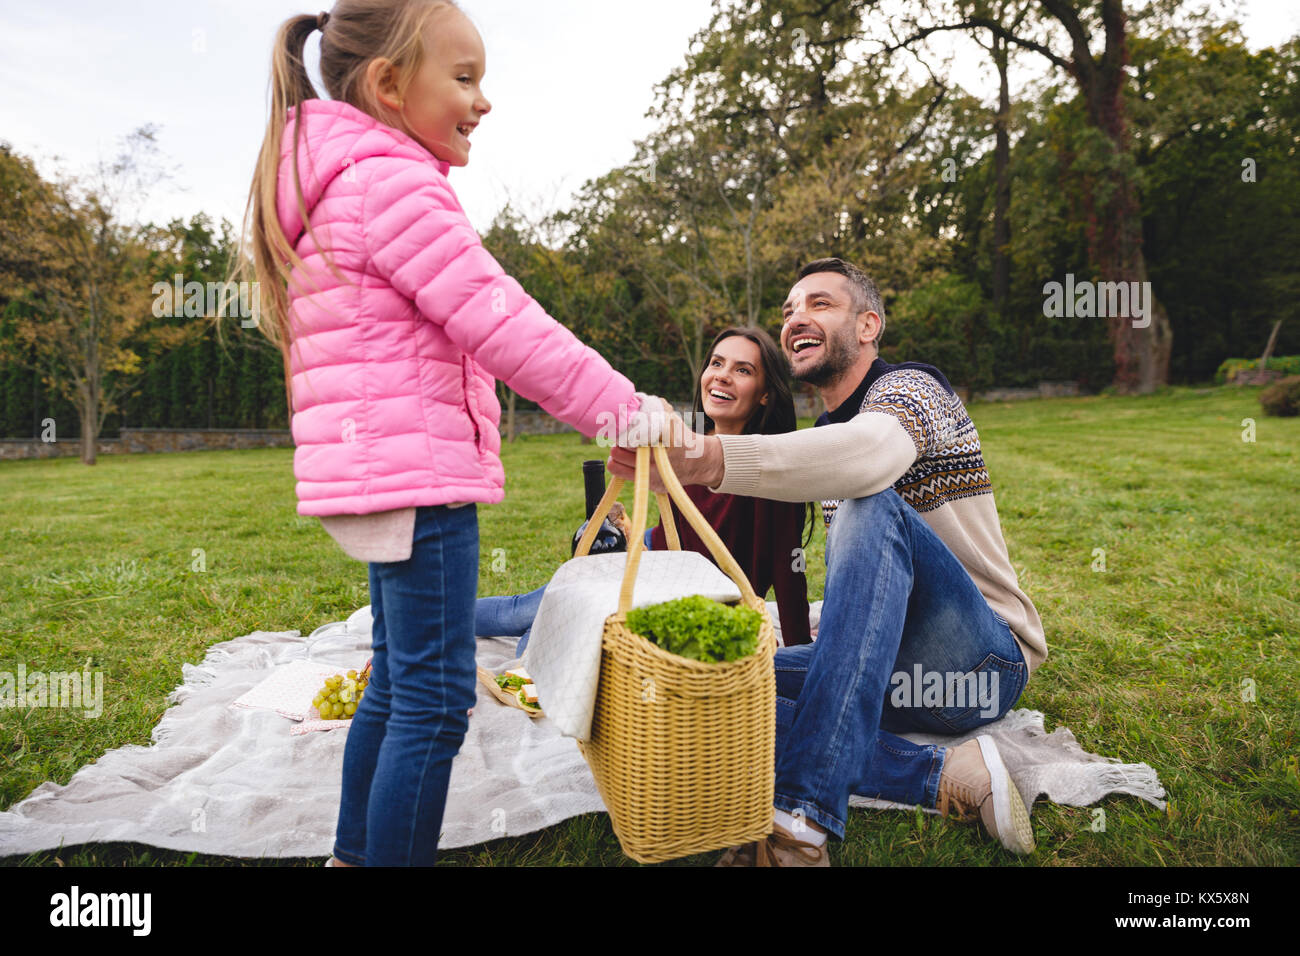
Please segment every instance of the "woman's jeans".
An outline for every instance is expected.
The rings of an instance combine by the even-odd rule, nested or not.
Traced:
[[[834,515],[827,545],[827,579],[818,636],[814,644],[777,649],[775,660],[777,695],[775,806],[843,837],[849,795],[854,794],[917,805],[936,806],[944,748],[911,743],[896,734],[903,732],[961,734],[999,718],[1016,703],[1028,678],[1028,668],[1007,623],[993,612],[963,566],[918,513],[891,489],[873,496],[843,501]]]
[[[476,602],[474,628],[477,637],[520,636],[516,649],[516,657],[521,657],[529,640],[531,627],[537,613],[545,590],[545,586],[525,594],[478,598]]]
[[[515,652],[515,657],[522,657],[530,637],[531,627],[540,606],[545,586],[525,594],[478,598],[476,603],[475,620],[475,633],[477,637],[520,636]],[[651,528],[645,531],[645,548],[651,549]]]
[[[473,504],[457,508],[417,507],[411,556],[407,561],[369,564],[373,633],[372,678],[349,728],[344,756],[342,792],[334,855],[345,863],[370,866],[434,864],[452,762],[468,728],[468,711],[476,701],[476,671],[473,621],[478,572],[479,547],[476,508]]]

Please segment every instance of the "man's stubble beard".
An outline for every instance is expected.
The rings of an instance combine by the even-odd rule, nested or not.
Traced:
[[[798,381],[804,382],[819,388],[823,388],[833,384],[850,370],[860,354],[861,346],[852,327],[845,326],[838,329],[825,339],[824,353],[820,361],[814,365],[796,373],[791,362],[791,374]]]

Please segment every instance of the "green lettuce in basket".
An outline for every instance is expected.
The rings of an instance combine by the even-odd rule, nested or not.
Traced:
[[[632,610],[627,615],[627,628],[667,651],[687,658],[705,662],[729,662],[751,655],[757,650],[759,630],[762,618],[758,611],[746,607],[725,605],[703,596],[696,595]]]

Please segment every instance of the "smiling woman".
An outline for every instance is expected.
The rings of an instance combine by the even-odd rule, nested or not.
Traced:
[[[771,397],[766,388],[766,382],[776,377],[765,369],[760,345],[737,330],[730,330],[716,340],[696,390],[696,412],[704,414],[708,431],[724,434],[742,434],[753,419],[756,431],[760,431],[761,416],[755,412],[767,411]]]
[[[704,486],[686,486],[687,494],[718,533],[761,597],[771,588],[778,604],[782,643],[786,646],[810,643],[804,552],[807,545],[805,525],[810,537],[814,514],[810,504],[714,493]],[[773,339],[758,327],[734,327],[722,331],[713,342],[694,397],[695,421],[704,420],[706,434],[736,435],[759,434],[772,435],[795,431],[798,425],[791,392],[787,382],[788,366]],[[708,548],[673,506],[674,519],[684,548],[709,555]],[[658,549],[668,546],[662,523],[649,534],[651,546]]]
[[[703,420],[705,434],[776,434],[795,430],[797,426],[791,393],[787,381],[787,365],[779,349],[767,333],[757,327],[735,327],[724,330],[716,337],[710,348],[708,361],[696,385],[693,406],[696,421]]]

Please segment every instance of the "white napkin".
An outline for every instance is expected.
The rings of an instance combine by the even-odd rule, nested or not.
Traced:
[[[564,735],[584,740],[589,737],[599,676],[604,619],[616,612],[627,557],[626,552],[578,557],[562,565],[548,584],[535,619],[522,662],[537,686],[541,707]],[[740,600],[739,587],[703,555],[692,551],[646,551],[641,554],[632,607],[640,607],[697,594],[724,602]]]
[[[270,710],[292,720],[301,721],[316,714],[311,702],[315,694],[324,684],[326,678],[345,672],[346,668],[332,667],[308,660],[300,660],[288,663],[276,669],[266,679],[231,703],[230,707]]]

